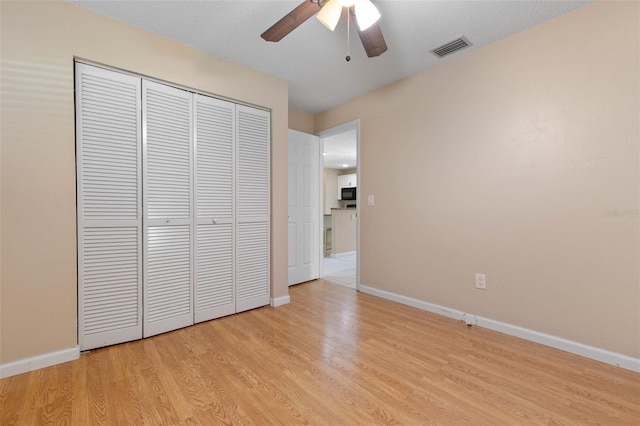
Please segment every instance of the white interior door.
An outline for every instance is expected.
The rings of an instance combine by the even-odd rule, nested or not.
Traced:
[[[318,204],[320,199],[318,178],[319,174],[319,137],[290,129],[288,136],[288,225],[288,257],[289,261],[288,282],[292,285],[319,278],[320,222],[319,212],[321,208]]]
[[[144,80],[143,85],[143,142],[144,204],[144,320],[143,335],[147,337],[193,324],[192,259],[193,248],[192,179],[192,94],[186,91]]]
[[[76,76],[77,130],[77,173],[79,342],[83,350],[155,335],[206,320],[266,305],[270,302],[270,112],[215,99],[136,77],[78,63]]]
[[[78,272],[79,340],[81,351],[142,338],[142,224],[141,169],[140,78],[125,75],[83,64],[76,64],[77,163]]]
[[[235,115],[235,104],[201,95],[195,95],[196,199],[196,235],[194,283],[195,291],[195,323],[236,313],[234,273],[235,267],[234,242],[234,201]]]
[[[270,112],[236,104],[237,142],[236,189],[236,311],[240,312],[269,304],[270,294],[270,131]]]

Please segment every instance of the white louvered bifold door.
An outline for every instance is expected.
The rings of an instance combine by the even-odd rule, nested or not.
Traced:
[[[79,342],[81,351],[142,338],[142,245],[141,146],[140,101],[141,79],[82,64],[76,64],[77,174],[78,270]]]
[[[270,292],[270,231],[269,227],[270,171],[270,112],[240,105],[236,105],[237,136],[237,167],[236,200],[237,204],[236,217],[237,222],[236,237],[236,311],[240,312],[269,304]]]
[[[143,84],[143,124],[144,209],[144,338],[193,324],[192,259],[192,225],[192,95],[188,92],[145,80]]]
[[[235,143],[235,104],[201,95],[195,95],[195,140],[196,160],[195,177],[196,199],[196,235],[194,283],[195,295],[195,323],[235,313],[234,256],[234,207],[233,202]]]

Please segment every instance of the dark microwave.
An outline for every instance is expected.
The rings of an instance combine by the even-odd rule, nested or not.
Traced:
[[[341,191],[341,200],[356,200],[356,187],[352,187],[348,188],[342,188]]]

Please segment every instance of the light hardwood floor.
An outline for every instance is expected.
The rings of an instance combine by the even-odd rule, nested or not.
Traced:
[[[9,378],[0,381],[0,419],[3,424],[35,425],[40,424],[152,424],[379,424],[510,425],[567,424],[639,425],[640,415],[640,375],[631,372],[446,318],[357,292],[346,287],[319,280],[290,288],[291,304],[275,308],[266,307],[182,329],[147,339],[84,353],[79,360]]]

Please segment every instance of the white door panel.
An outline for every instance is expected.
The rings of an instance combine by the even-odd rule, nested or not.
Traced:
[[[79,346],[82,351],[142,338],[142,224],[141,119],[141,78],[131,76],[83,64],[76,64],[77,181],[78,265]]]
[[[178,226],[164,226],[156,227],[150,226],[146,228],[147,242],[145,256],[146,260],[145,271],[145,313],[144,338],[193,324],[191,296],[191,232],[189,224]]]
[[[236,194],[236,311],[239,312],[270,304],[270,232],[269,228],[270,192],[270,112],[240,105],[236,105],[237,137]]]
[[[233,212],[234,208],[233,190],[234,186],[235,128],[235,104],[201,95],[195,95],[195,134],[196,166],[195,176],[196,198],[196,265],[194,273],[195,301],[195,322],[204,321],[235,313],[235,294],[234,271],[235,267],[234,244],[235,225]]]
[[[319,137],[292,130],[289,130],[289,156],[288,160],[289,204],[289,285],[295,284],[319,278],[319,249],[320,245],[319,188],[318,176],[319,172]]]
[[[313,244],[315,243],[314,232],[317,225],[313,222],[303,222],[302,227],[303,232],[302,257],[301,262],[303,266],[311,266],[314,260],[313,255],[314,255]]]
[[[183,90],[144,80],[143,85],[143,155],[145,190],[144,195],[144,240],[145,244],[144,263],[144,321],[143,336],[147,337],[193,324],[192,260],[193,256],[192,173],[192,94]]]
[[[234,276],[233,272],[235,263],[233,252],[233,224],[229,223],[223,224],[218,223],[214,225],[205,224],[197,226],[196,275],[195,302],[195,322],[204,321],[235,313],[235,297]]]
[[[269,304],[269,229],[268,222],[238,223],[237,234],[237,292],[236,311],[240,312]]]
[[[296,223],[291,223],[291,221],[288,225],[288,264],[289,268],[296,267],[297,251],[297,228]]]

